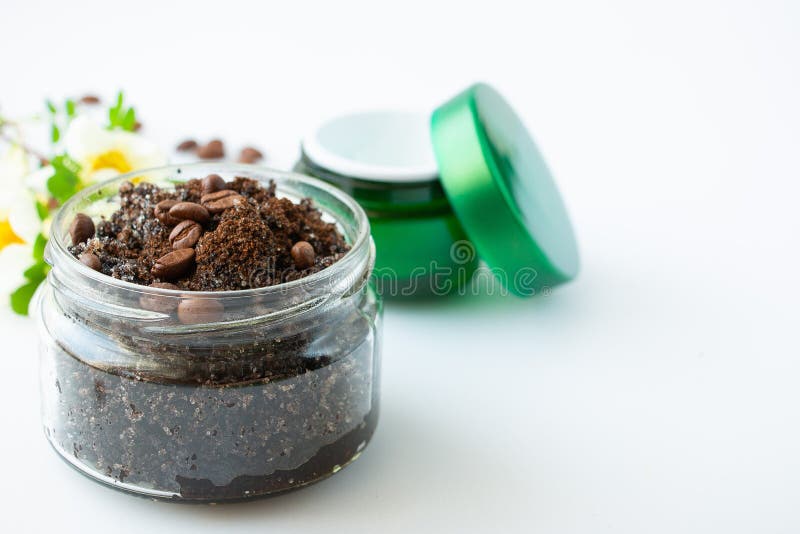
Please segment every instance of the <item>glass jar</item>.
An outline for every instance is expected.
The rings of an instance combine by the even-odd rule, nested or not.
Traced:
[[[374,278],[382,295],[389,297],[429,296],[449,294],[465,286],[470,280],[479,263],[477,255],[452,209],[439,180],[436,162],[431,148],[428,117],[422,114],[390,111],[374,111],[341,116],[324,123],[303,140],[301,157],[294,167],[296,171],[319,178],[340,188],[356,199],[367,212],[377,250]]]
[[[43,426],[48,439],[60,456],[87,476],[115,487],[149,497],[200,502],[219,502],[271,495],[322,480],[358,458],[374,432],[378,416],[381,302],[369,281],[375,257],[368,219],[356,202],[341,191],[312,178],[248,166],[197,164],[135,172],[86,189],[65,204],[54,220],[45,256],[52,269],[35,302],[41,334],[41,378]],[[278,195],[297,201],[309,197],[327,220],[335,221],[352,248],[339,262],[306,278],[270,287],[240,291],[190,292],[152,288],[121,281],[89,269],[67,252],[68,225],[78,211],[95,216],[115,210],[118,187],[124,181],[166,183],[204,176],[213,172],[229,180],[236,176],[276,182]],[[212,300],[224,307],[223,316],[213,322],[182,324],[176,315],[177,306],[188,300]]]

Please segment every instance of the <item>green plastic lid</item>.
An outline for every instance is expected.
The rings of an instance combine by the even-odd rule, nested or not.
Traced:
[[[475,84],[434,111],[431,122],[431,135],[442,184],[453,209],[479,254],[509,291],[521,296],[528,296],[570,280],[577,275],[579,268],[578,250],[570,220],[551,174],[541,154],[521,120],[501,95],[487,84]]]

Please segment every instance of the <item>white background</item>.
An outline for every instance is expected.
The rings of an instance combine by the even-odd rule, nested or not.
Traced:
[[[369,532],[466,531],[582,533],[593,532],[800,532],[800,282],[800,5],[795,2],[574,2],[394,3],[298,2],[52,2],[5,0],[0,5],[0,104],[6,112],[36,110],[45,95],[59,98],[91,91],[109,95],[121,86],[138,107],[147,134],[169,146],[184,136],[222,136],[234,145],[252,141],[269,152],[273,166],[286,167],[294,160],[300,135],[322,117],[348,110],[376,107],[429,109],[475,80],[487,80],[507,95],[529,125],[550,162],[572,214],[582,248],[583,270],[579,280],[548,297],[529,300],[482,296],[388,305],[385,320],[383,410],[376,438],[358,462],[318,486],[272,500],[232,506],[190,507],[151,502],[114,492],[75,474],[49,450],[38,424],[35,336],[31,321],[4,315],[0,321],[4,378],[0,394],[0,500],[3,528],[67,532]]]

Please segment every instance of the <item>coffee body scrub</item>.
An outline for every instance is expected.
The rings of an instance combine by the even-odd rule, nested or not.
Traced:
[[[46,256],[53,268],[36,303],[42,335],[41,381],[45,432],[56,451],[82,472],[110,485],[146,496],[194,502],[220,502],[275,494],[325,479],[359,456],[371,437],[377,421],[381,302],[368,283],[375,255],[365,214],[349,196],[308,177],[248,167],[204,164],[133,173],[83,191],[64,206],[54,222]]]

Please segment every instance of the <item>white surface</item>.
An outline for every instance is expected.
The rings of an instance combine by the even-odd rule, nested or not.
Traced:
[[[406,112],[394,110],[372,110],[338,116],[324,122],[303,138],[302,149],[305,155],[318,166],[342,175],[375,181],[398,183],[436,180],[438,173],[430,133],[430,114],[423,112]]]
[[[541,299],[474,297],[389,306],[385,320],[383,411],[376,438],[357,463],[315,487],[277,499],[236,506],[185,507],[153,503],[113,492],[76,475],[51,453],[38,427],[34,330],[27,320],[4,317],[0,323],[6,375],[0,398],[3,526],[57,532],[446,532],[787,532],[800,531],[800,331],[798,327],[800,198],[800,45],[798,4],[790,2],[669,2],[656,7],[639,3],[488,2],[478,5],[347,4],[250,6],[232,1],[208,5],[137,2],[111,9],[107,4],[13,2],[0,5],[3,109],[33,109],[42,96],[127,88],[151,134],[169,144],[187,135],[222,135],[233,143],[258,142],[282,168],[292,163],[300,136],[321,118],[339,111],[385,106],[426,109],[479,78],[495,84],[525,117],[551,164],[575,221],[584,259],[580,280]]]

